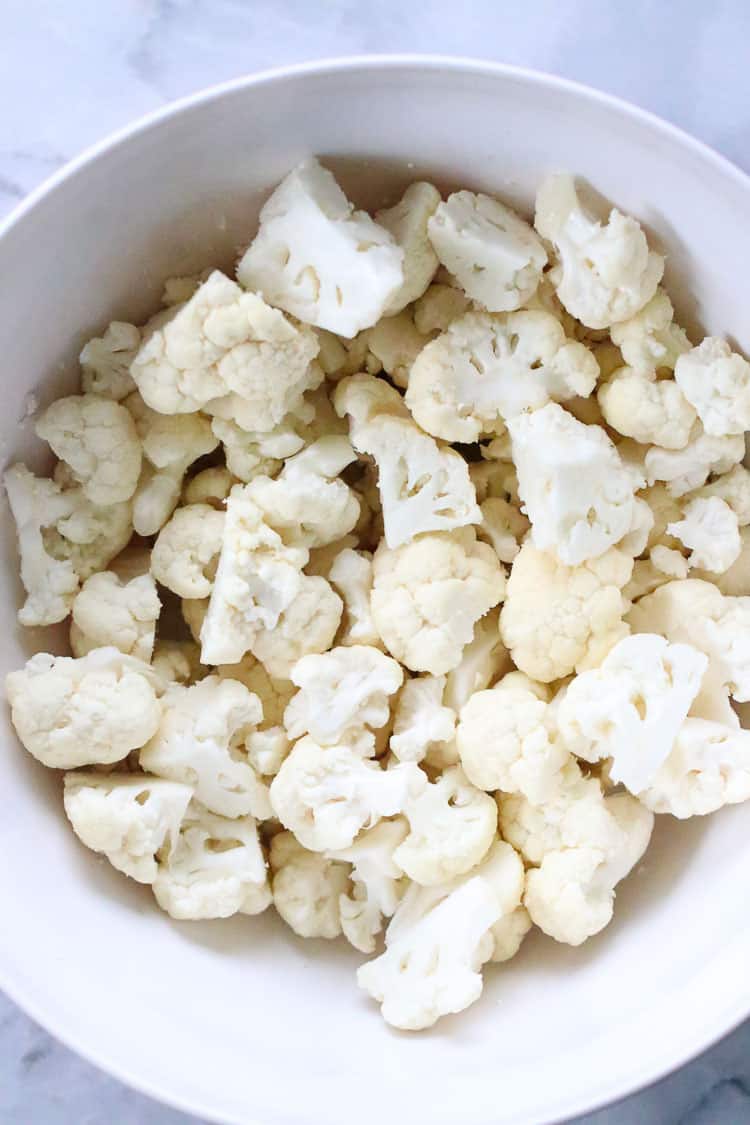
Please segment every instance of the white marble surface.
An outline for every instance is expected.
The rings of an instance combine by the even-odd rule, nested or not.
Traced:
[[[527,0],[522,4],[491,0],[459,4],[443,0],[425,0],[413,5],[391,0],[0,0],[0,217],[50,173],[89,144],[141,114],[203,86],[261,68],[310,58],[357,53],[416,51],[476,55],[557,72],[626,97],[674,121],[710,143],[750,171],[750,6],[746,0],[628,0]],[[130,1091],[62,1048],[0,995],[0,1123],[56,1125],[187,1125],[194,1120]],[[693,1063],[640,1095],[583,1119],[589,1125],[737,1125],[750,1121],[750,1023]]]

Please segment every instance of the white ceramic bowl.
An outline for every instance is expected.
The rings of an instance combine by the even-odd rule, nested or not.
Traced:
[[[589,1109],[652,1080],[706,1046],[750,1012],[747,936],[750,919],[750,822],[745,807],[684,824],[661,819],[645,861],[619,891],[614,924],[579,950],[533,936],[513,963],[487,971],[484,997],[472,1009],[419,1036],[390,1032],[354,982],[357,955],[342,943],[300,942],[272,916],[206,924],[175,924],[155,908],[148,893],[78,846],[62,814],[59,777],[40,768],[19,747],[7,726],[0,757],[0,903],[0,985],[61,1040],[129,1083],[196,1114],[245,1125],[425,1123],[491,1125],[547,1122]],[[170,107],[107,141],[59,174],[15,213],[0,233],[0,359],[4,376],[3,455],[45,461],[24,414],[30,390],[45,403],[74,385],[80,343],[113,317],[142,319],[156,307],[164,278],[212,263],[228,266],[253,231],[259,199],[301,158],[315,152],[336,170],[359,204],[380,205],[417,176],[492,191],[527,210],[542,173],[563,167],[584,176],[603,194],[640,218],[669,257],[667,284],[684,322],[729,335],[750,350],[746,277],[750,251],[750,181],[714,153],[669,126],[620,102],[566,82],[497,65],[428,58],[370,58],[294,68],[232,83]],[[0,599],[3,672],[22,664],[28,651],[49,641],[24,635],[14,622],[19,593],[14,535],[5,511]]]

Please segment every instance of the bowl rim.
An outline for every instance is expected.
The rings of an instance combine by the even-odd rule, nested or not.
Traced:
[[[713,165],[750,195],[750,175],[707,143],[652,112],[618,96],[552,72],[470,56],[411,52],[362,54],[325,57],[260,70],[202,88],[141,115],[88,146],[36,186],[0,220],[0,241],[60,186],[82,172],[104,154],[161,125],[167,120],[246,88],[268,86],[309,75],[323,75],[351,71],[382,71],[408,69],[428,73],[448,70],[465,74],[509,78],[530,86],[575,95],[640,124],[687,149]],[[692,1033],[666,1041],[660,1054],[633,1067],[633,1071],[599,1083],[591,1094],[568,1094],[545,1125],[567,1121],[572,1117],[596,1111],[645,1089],[706,1051],[750,1016],[750,991],[744,999],[736,995],[733,1003],[714,1017],[709,1027],[696,1021]],[[126,1063],[111,1057],[106,1046],[81,1041],[76,1031],[68,1031],[36,999],[26,993],[23,982],[10,980],[6,967],[0,962],[0,987],[7,997],[57,1041],[100,1070],[138,1092],[185,1113],[199,1116],[218,1125],[267,1125],[257,1117],[226,1115],[194,1095],[184,1095],[156,1078],[143,1078],[129,1070]],[[542,1125],[540,1118],[517,1118],[517,1125]]]

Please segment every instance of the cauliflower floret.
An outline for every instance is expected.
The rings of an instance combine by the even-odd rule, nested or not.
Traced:
[[[193,794],[191,786],[135,774],[122,776],[80,772],[71,772],[64,776],[64,809],[78,838],[89,848],[104,855],[114,867],[141,883],[153,883],[157,873],[157,854],[175,847],[183,819]]]
[[[345,936],[354,947],[365,953],[374,953],[377,935],[381,932],[384,918],[389,918],[393,915],[406,888],[407,881],[401,868],[394,858],[394,852],[408,833],[408,825],[402,817],[391,820],[382,820],[371,829],[361,834],[350,847],[329,854],[332,859],[351,864],[351,893],[342,892],[339,899],[341,926]]]
[[[558,405],[550,404],[541,409],[508,422],[521,497],[532,526],[531,537],[537,549],[554,551],[562,563],[573,567],[602,555],[630,531],[634,520],[634,490],[638,483],[623,463],[616,448],[602,429],[580,423]]]
[[[424,886],[436,885],[466,872],[481,862],[495,837],[497,822],[497,808],[493,799],[470,783],[460,766],[454,766],[445,770],[434,783],[429,783],[405,803],[404,812],[409,824],[409,833],[394,853],[394,860],[410,878]]]
[[[54,481],[35,477],[24,465],[16,464],[6,471],[3,480],[10,507],[16,524],[20,562],[21,580],[27,595],[25,602],[17,616],[23,626],[49,625],[63,620],[69,613],[79,585],[79,578],[70,558],[57,559],[47,548],[43,533],[46,528],[52,528],[72,515],[75,509],[74,494],[63,492]]]
[[[510,655],[501,640],[499,626],[499,611],[493,610],[475,623],[472,639],[463,650],[460,662],[447,675],[443,700],[444,704],[458,714],[472,695],[487,688],[511,668]]]
[[[252,416],[256,430],[271,430],[301,399],[305,391],[316,382],[317,374],[312,364],[318,350],[317,338],[307,327],[294,325],[282,312],[269,306],[257,294],[245,292],[234,282],[217,270],[208,277],[187,302],[159,314],[146,325],[140,349],[131,366],[131,373],[146,404],[163,414],[191,413],[207,406],[212,413],[213,402],[231,394],[239,397]]]
[[[418,332],[427,337],[433,333],[446,331],[450,324],[468,310],[469,302],[462,290],[446,284],[433,283],[414,304],[414,323]]]
[[[699,718],[687,717],[668,756],[645,789],[639,793],[639,800],[655,813],[668,813],[679,818],[708,814],[728,804],[738,803],[750,799],[750,732]]]
[[[726,572],[739,557],[742,544],[739,531],[737,516],[725,501],[716,496],[692,499],[686,506],[681,520],[668,525],[667,531],[691,551],[688,562],[691,567],[699,567],[718,574]]]
[[[405,682],[397,702],[392,732],[389,742],[390,749],[398,760],[420,762],[432,750],[440,744],[451,742],[455,732],[456,712],[443,704],[443,697],[446,686],[446,676],[428,676],[409,679]]]
[[[12,722],[23,745],[35,758],[51,768],[72,769],[82,766],[118,762],[148,741],[159,726],[161,710],[154,688],[155,675],[146,664],[111,647],[95,649],[80,659],[36,653],[23,668],[6,676],[6,694],[11,706]]]
[[[158,904],[173,917],[180,920],[223,918],[239,913],[254,915],[261,913],[272,901],[263,853],[260,844],[255,820],[249,815],[231,819],[213,814],[194,801],[183,823],[176,845],[160,864],[152,887]]]
[[[232,420],[214,417],[212,424],[213,433],[222,443],[228,469],[238,480],[248,483],[256,476],[263,474],[271,476],[279,472],[285,458],[299,452],[304,447],[304,440],[298,431],[298,418],[288,414],[274,429],[265,433],[247,431]]]
[[[414,362],[431,337],[423,335],[417,331],[411,314],[408,309],[396,315],[384,318],[370,330],[368,336],[370,351],[378,359],[384,370],[398,387],[403,388],[407,387]]]
[[[570,758],[567,752],[556,740],[547,720],[548,705],[536,692],[533,685],[518,679],[519,673],[504,677],[494,688],[475,693],[462,708],[456,734],[456,741],[463,769],[470,781],[480,789],[489,791],[501,789],[506,792],[519,792],[535,803],[542,803],[555,789],[560,771]]]
[[[428,235],[428,223],[440,203],[440,193],[432,184],[425,182],[414,182],[407,188],[399,202],[391,208],[376,212],[377,223],[388,231],[403,251],[403,283],[390,299],[383,311],[385,316],[393,316],[424,294],[438,267],[438,259]]]
[[[275,835],[271,843],[269,859],[272,875],[271,883],[274,904],[279,914],[295,933],[305,938],[336,938],[342,931],[340,905],[349,887],[349,864],[336,862],[319,853],[307,850],[300,845],[291,832],[285,831]]]
[[[466,295],[491,311],[512,311],[525,304],[537,288],[547,257],[544,247],[532,228],[511,209],[492,197],[467,191],[459,191],[450,195],[445,202],[440,203],[428,224],[429,237],[440,261],[455,277]]]
[[[493,846],[481,866],[464,876],[438,887],[423,888],[413,884],[407,891],[386,932],[386,951],[358,969],[358,984],[381,1005],[382,1015],[388,1024],[406,1030],[418,1030],[431,1026],[443,1015],[461,1011],[479,998],[482,990],[481,965],[492,957],[496,945],[493,928],[518,909],[523,887],[523,866],[511,847],[499,840]]]
[[[740,533],[740,553],[737,559],[724,573],[716,574],[707,571],[695,570],[692,577],[700,578],[713,582],[724,595],[735,596],[750,596],[750,527],[742,527]],[[687,577],[687,562],[685,572],[671,577]]]
[[[742,435],[716,437],[703,432],[700,423],[696,423],[688,443],[683,449],[671,450],[654,447],[647,450],[644,459],[644,471],[650,486],[657,481],[666,482],[669,493],[677,498],[704,485],[710,474],[726,474],[745,456],[745,443]]]
[[[404,252],[387,230],[362,211],[355,211],[332,175],[313,157],[298,165],[273,192],[260,211],[259,232],[238,263],[237,276],[243,287],[258,290],[270,302],[304,321],[350,338],[377,322],[404,285]]]
[[[593,355],[584,345],[567,339],[559,322],[547,312],[522,310],[503,317],[480,312],[470,312],[451,323],[447,330],[421,350],[411,369],[405,401],[419,425],[430,434],[449,441],[474,442],[483,434],[502,434],[506,421],[555,399],[563,401],[575,396],[588,396],[594,388],[600,371]]]
[[[295,692],[295,685],[286,679],[273,677],[255,657],[247,654],[239,664],[218,666],[217,672],[221,676],[239,681],[261,700],[263,717],[255,730],[248,735],[245,743],[249,761],[257,773],[264,777],[275,776],[290,749],[290,742],[283,724],[284,710]]]
[[[611,342],[618,347],[626,364],[638,372],[649,373],[662,369],[674,370],[679,357],[690,350],[692,344],[683,329],[673,322],[674,310],[668,295],[659,287],[655,294],[640,311],[628,320],[611,326]]]
[[[151,558],[151,571],[156,580],[182,598],[199,599],[210,596],[218,558],[221,551],[226,514],[204,503],[180,507],[161,530],[154,545]]]
[[[140,752],[141,768],[156,775],[194,786],[196,799],[210,811],[229,817],[239,817],[249,814],[264,819],[271,815],[267,791],[248,761],[246,740],[262,719],[261,701],[240,682],[211,675],[190,686],[173,683],[169,685],[163,698],[163,711],[158,730]]]
[[[251,651],[264,664],[270,675],[279,678],[288,678],[294,665],[306,655],[322,653],[330,648],[340,624],[343,606],[341,599],[323,577],[302,574],[298,592],[280,616],[275,626],[260,629],[251,641]]]
[[[141,470],[141,446],[132,416],[124,406],[100,395],[85,394],[70,396],[56,400],[38,418],[35,428],[37,435],[48,443],[58,458],[68,466],[74,480],[80,484],[84,496],[94,504],[104,506],[128,501],[135,491]]]
[[[605,225],[593,218],[581,205],[572,176],[560,174],[550,176],[543,182],[537,194],[535,226],[540,235],[554,244],[560,263],[554,272],[556,292],[565,309],[589,328],[602,329],[630,319],[644,307],[655,294],[664,270],[664,257],[649,250],[645,234],[636,220],[613,208]]]
[[[148,536],[155,534],[162,528],[174,510],[179,500],[185,474],[192,463],[213,451],[218,446],[218,438],[213,434],[209,420],[198,414],[170,416],[151,410],[137,393],[130,396],[125,403],[133,416],[146,459],[134,498],[133,507],[133,524],[139,535]]]
[[[646,500],[636,496],[634,500],[631,525],[627,533],[618,543],[618,549],[634,558],[641,555],[647,548],[654,522],[654,515]]]
[[[616,548],[578,567],[564,566],[554,555],[542,552],[527,541],[514,562],[500,619],[501,635],[517,666],[532,678],[547,683],[600,664],[611,648],[630,631],[622,619],[629,607],[622,591],[632,576],[633,561]]]
[[[246,494],[264,512],[266,521],[274,530],[280,533],[288,546],[305,548],[325,546],[347,534],[355,525],[359,516],[359,502],[354,492],[338,476],[356,457],[349,440],[344,435],[332,435],[317,440],[287,461],[278,479],[258,475],[247,485]]]
[[[164,683],[175,682],[189,685],[207,673],[207,669],[200,664],[200,649],[196,643],[185,640],[173,640],[159,639],[155,644],[151,664],[154,671]]]
[[[607,424],[623,435],[645,444],[655,444],[667,449],[678,450],[687,446],[697,415],[676,383],[670,379],[657,380],[655,374],[621,366],[598,389],[597,398]]]
[[[705,655],[689,645],[671,644],[662,637],[645,633],[624,638],[610,652],[599,668],[588,671],[574,678],[565,691],[556,709],[556,718],[560,739],[568,750],[589,762],[611,759],[608,774],[614,783],[623,783],[634,795],[646,788],[670,752],[675,739],[699,691],[709,662]]]
[[[675,368],[675,379],[686,398],[696,410],[706,434],[714,436],[739,435],[750,428],[750,362],[732,350],[726,341],[716,337],[706,337],[701,344],[678,357]]]
[[[738,702],[750,701],[750,597],[726,597],[711,583],[695,579],[685,579],[667,583],[639,601],[630,611],[628,619],[634,633],[659,633],[672,642],[691,645],[709,657],[709,667],[704,677],[703,688],[720,692],[727,688]]]
[[[501,601],[505,593],[505,573],[495,554],[487,544],[477,542],[473,528],[463,528],[455,531],[421,535],[411,542],[394,550],[381,543],[374,557],[371,607],[375,625],[389,652],[409,669],[439,675],[449,672],[459,664],[464,647],[471,641],[475,622]]]
[[[125,583],[121,582],[117,575],[108,570],[93,575],[86,580],[73,602],[70,641],[73,654],[79,658],[95,648],[112,646],[147,663],[151,660],[154,645],[156,624],[161,606],[154,582],[150,575],[140,575]]]
[[[650,551],[649,558],[654,567],[663,575],[668,578],[686,578],[690,569],[688,561],[678,550],[661,545],[656,545]]]
[[[519,906],[508,914],[504,915],[491,929],[494,945],[491,961],[498,963],[506,961],[516,955],[525,937],[533,925],[529,913],[523,906]]]
[[[408,800],[427,784],[426,778],[415,764],[406,762],[384,771],[376,762],[365,760],[346,745],[320,747],[307,735],[297,742],[271,784],[270,797],[273,811],[284,826],[292,831],[302,845],[314,851],[334,851],[349,847],[362,829],[374,825],[379,819],[396,815],[402,811]]]
[[[610,814],[619,826],[620,840],[616,849],[609,853],[602,853],[598,848],[582,847],[548,853],[543,859],[540,866],[527,874],[524,902],[532,921],[557,941],[577,946],[605,927],[612,918],[615,885],[629,873],[645,852],[649,842],[653,826],[653,815],[628,794],[617,794],[606,799]]]
[[[292,603],[302,589],[302,568],[309,558],[306,548],[286,546],[280,535],[265,523],[264,513],[253,500],[246,486],[235,486],[228,499],[222,547],[209,605],[201,631],[202,661],[207,664],[237,663],[252,645],[261,629],[274,630],[281,615]]]
[[[184,621],[192,637],[196,644],[200,644],[200,636],[202,627],[207,613],[209,602],[209,598],[203,598],[201,599],[182,599],[180,605],[181,613]]]
[[[238,483],[238,479],[225,466],[214,466],[202,470],[184,484],[182,491],[182,502],[187,505],[200,503],[210,505],[218,510],[224,510],[226,500],[234,484]]]
[[[140,329],[130,323],[112,321],[102,336],[89,340],[79,355],[82,372],[81,384],[83,392],[101,395],[114,401],[120,401],[135,390],[135,383],[130,373],[130,365],[140,345],[141,337]]]
[[[689,499],[716,496],[725,501],[736,515],[740,527],[750,526],[750,471],[741,464],[736,464],[730,470],[691,494]],[[676,513],[679,513],[679,507],[675,504]]]
[[[347,547],[337,553],[327,573],[327,578],[343,599],[344,610],[338,644],[347,646],[364,645],[379,647],[382,643],[372,620],[370,601],[373,579],[373,564],[371,554]]]
[[[377,463],[386,542],[389,547],[397,547],[422,532],[445,531],[479,521],[481,517],[465,461],[456,451],[441,445],[420,430],[411,419],[400,395],[383,381],[367,375],[357,375],[342,381],[337,387],[334,402],[338,414],[349,414],[352,443],[359,452],[371,454]]]
[[[284,723],[291,740],[309,733],[317,743],[324,746],[347,742],[362,728],[378,729],[388,722],[390,715],[389,697],[397,692],[403,682],[403,672],[397,662],[371,646],[337,647],[326,653],[306,655],[292,669],[290,678],[299,689],[287,706],[284,715]]]
[[[511,564],[520,550],[520,544],[530,527],[530,522],[520,510],[506,500],[499,497],[489,497],[480,504],[482,521],[478,528],[479,537],[491,544],[501,562]]]

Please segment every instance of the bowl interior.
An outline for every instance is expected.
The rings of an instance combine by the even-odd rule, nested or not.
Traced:
[[[175,924],[157,910],[149,895],[77,845],[63,817],[59,777],[40,768],[20,749],[3,714],[0,898],[5,904],[0,932],[0,983],[56,1034],[127,1080],[198,1113],[238,1122],[348,1124],[354,1111],[362,1125],[382,1120],[483,1123],[549,1121],[626,1092],[698,1050],[750,1009],[742,942],[750,917],[750,839],[747,811],[740,807],[685,825],[662,818],[644,862],[619,891],[614,924],[577,951],[534,936],[510,965],[488,968],[483,1000],[420,1037],[390,1032],[355,984],[354,969],[361,958],[343,943],[301,942],[271,915],[206,924]],[[576,87],[491,66],[370,60],[355,65],[301,70],[228,88],[140,127],[63,178],[0,235],[0,275],[7,280],[0,322],[4,401],[0,432],[5,462],[21,455],[37,469],[47,460],[26,416],[31,391],[43,405],[76,384],[75,358],[83,341],[112,318],[141,320],[157,307],[164,278],[215,264],[228,268],[252,234],[262,196],[299,160],[313,151],[334,169],[355,201],[367,207],[391,202],[413,178],[489,190],[529,212],[542,173],[571,169],[624,210],[637,214],[668,258],[667,285],[685,326],[723,333],[750,350],[750,322],[743,282],[750,251],[750,186],[722,161],[667,127]],[[1,672],[19,666],[31,650],[62,642],[23,633],[14,622],[19,595],[14,535],[7,509],[2,524],[4,565],[0,571]]]

